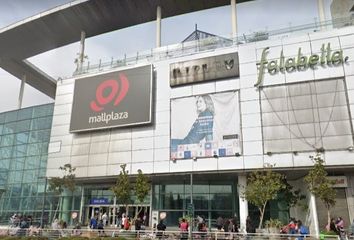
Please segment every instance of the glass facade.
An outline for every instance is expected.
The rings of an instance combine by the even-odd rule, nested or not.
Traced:
[[[29,215],[38,220],[41,216],[43,205],[45,183],[45,179],[48,151],[48,145],[50,137],[54,104],[46,104],[3,113],[0,114],[0,212],[0,222],[6,224],[12,214],[16,213]]]
[[[172,184],[164,183],[154,184],[153,188],[152,209],[161,212],[166,212],[166,224],[169,226],[178,226],[179,218],[188,215],[188,206],[190,203],[191,196],[193,197],[194,213],[195,217],[200,216],[204,218],[210,227],[215,227],[215,221],[220,215],[224,218],[231,218],[236,214],[238,217],[238,211],[239,207],[238,200],[238,195],[236,189],[235,183],[229,182],[221,182],[210,181],[206,182],[194,183],[193,188],[191,193],[191,187],[189,182]]]

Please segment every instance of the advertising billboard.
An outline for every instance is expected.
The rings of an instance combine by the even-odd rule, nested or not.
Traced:
[[[199,157],[216,157],[234,156],[241,153],[240,138],[240,121],[239,98],[238,92],[223,92],[225,93],[207,94],[190,97],[175,99],[171,100],[171,128],[170,155],[171,159],[185,159]]]
[[[75,132],[99,129],[138,125],[151,123],[152,115],[152,65],[119,71],[78,79],[75,82],[74,94],[70,126],[70,132]]]
[[[221,55],[203,58],[187,61],[174,63],[170,64],[170,86],[172,87],[180,85],[189,84],[199,82],[221,79],[236,77],[239,77],[239,62],[238,53],[230,53]]]

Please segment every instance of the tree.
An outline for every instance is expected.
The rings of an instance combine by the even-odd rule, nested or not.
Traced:
[[[328,227],[330,223],[330,208],[334,206],[336,202],[335,200],[336,196],[335,190],[333,187],[334,181],[327,178],[327,173],[324,166],[324,161],[319,153],[315,157],[309,156],[314,160],[314,165],[312,169],[308,173],[303,180],[308,184],[308,189],[315,197],[320,199],[324,204],[327,210]]]
[[[290,185],[286,179],[286,178],[283,179],[285,187],[279,192],[282,194],[282,198],[284,199],[288,206],[288,208],[290,208],[296,206],[299,202],[300,201],[306,198],[306,196],[302,194],[300,189],[294,189],[294,187]]]
[[[147,177],[144,175],[141,169],[139,169],[138,172],[138,174],[135,185],[135,192],[137,199],[140,204],[143,203],[144,200],[148,194],[150,190],[150,184]],[[138,214],[139,216],[139,214],[142,209],[143,208],[141,208]]]
[[[48,191],[52,192],[60,198],[60,197],[66,188],[68,190],[72,193],[72,195],[76,188],[75,173],[76,168],[73,168],[70,164],[66,164],[63,166],[58,168],[63,172],[63,177],[54,177],[49,179],[48,182],[49,184]],[[52,222],[56,216],[59,206],[60,201],[58,201],[56,209],[53,218]]]
[[[280,191],[285,188],[284,180],[284,175],[272,171],[272,168],[269,168],[264,171],[256,171],[251,173],[248,178],[247,185],[242,193],[244,198],[258,208],[260,213],[260,220],[258,228],[261,228],[263,221],[264,214],[266,206],[268,201],[276,199]]]
[[[126,211],[128,210],[127,206],[130,202],[131,198],[131,194],[130,189],[131,191],[130,181],[128,176],[128,172],[126,169],[126,164],[122,164],[121,166],[120,164],[121,169],[120,173],[117,178],[116,184],[111,188],[112,191],[119,200],[121,202],[126,206]]]

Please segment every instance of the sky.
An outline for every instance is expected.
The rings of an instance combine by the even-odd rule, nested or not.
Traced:
[[[310,23],[318,22],[317,0],[256,0],[237,4],[238,31],[239,35],[246,34],[262,30],[273,30]],[[126,54],[130,56],[136,55],[136,51],[143,51],[154,48],[155,43],[156,27],[154,21],[86,39],[85,46],[85,52],[91,65],[96,64],[101,60],[108,63],[112,57],[116,59],[121,58]],[[231,6],[226,6],[169,18],[162,20],[162,46],[179,43],[195,30],[196,23],[199,30],[226,37],[231,37]],[[74,61],[80,48],[79,42],[77,42],[27,59],[55,79],[71,77],[76,67]],[[62,4],[70,2],[70,0],[0,0],[0,29],[21,20]],[[7,101],[0,101],[0,112],[17,109],[20,81],[0,68],[0,96]],[[26,84],[22,107],[25,107],[53,102],[53,100]],[[331,19],[329,7],[332,0],[325,0],[326,19]]]

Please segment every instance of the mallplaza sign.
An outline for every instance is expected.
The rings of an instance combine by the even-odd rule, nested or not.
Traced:
[[[315,54],[308,56],[304,56],[301,51],[301,48],[298,49],[298,53],[296,57],[285,58],[282,49],[281,51],[279,59],[275,60],[268,61],[266,57],[269,49],[269,47],[264,48],[262,52],[261,59],[257,66],[259,66],[259,70],[258,79],[255,85],[256,88],[263,85],[264,70],[267,69],[269,74],[273,75],[279,72],[283,73],[287,72],[290,73],[296,71],[303,71],[309,68],[315,69],[319,65],[323,66],[327,65],[329,66],[331,65],[336,66],[344,63],[348,61],[349,57],[343,55],[343,50],[332,51],[330,43],[322,44],[322,45],[320,54]]]
[[[74,95],[70,126],[70,132],[76,132],[116,127],[139,125],[151,123],[152,115],[152,65],[151,65],[96,75],[91,77],[82,78],[75,81]]]

